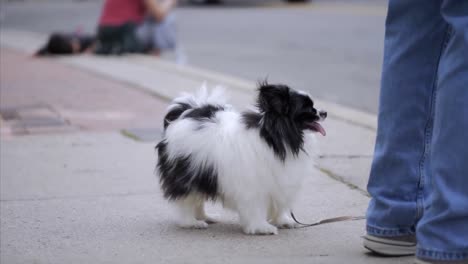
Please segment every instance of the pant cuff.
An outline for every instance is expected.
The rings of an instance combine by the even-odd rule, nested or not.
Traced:
[[[417,248],[416,255],[416,257],[424,260],[451,261],[459,261],[468,260],[468,252],[458,252],[442,251],[431,249]]]
[[[367,224],[366,227],[367,234],[376,236],[387,237],[404,236],[411,235],[415,235],[415,232],[413,227],[409,227],[405,228],[404,227],[392,228],[386,228],[378,227]]]

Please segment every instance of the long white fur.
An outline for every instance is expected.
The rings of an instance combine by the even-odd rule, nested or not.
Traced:
[[[258,129],[247,129],[241,121],[241,114],[228,105],[225,111],[218,111],[215,117],[216,122],[206,122],[203,129],[197,129],[199,122],[189,119],[177,119],[169,125],[165,133],[168,149],[169,159],[188,154],[193,158],[191,164],[196,167],[209,164],[214,166],[218,174],[218,186],[224,207],[234,210],[238,212],[243,231],[248,234],[277,234],[279,228],[292,228],[296,225],[289,215],[305,177],[309,177],[313,173],[314,157],[316,152],[315,135],[306,131],[304,149],[297,157],[288,152],[286,160],[282,163],[275,155],[272,149],[260,138]],[[208,218],[204,212],[204,201],[202,197],[193,194],[184,199],[173,202],[179,214],[178,219],[179,225],[183,227],[206,228]],[[186,94],[173,102],[183,102],[200,106],[207,103],[222,105],[227,105],[222,91],[218,89],[210,93],[204,88],[195,96]]]

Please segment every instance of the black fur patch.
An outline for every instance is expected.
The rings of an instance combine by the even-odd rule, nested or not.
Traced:
[[[296,92],[285,85],[271,85],[265,82],[260,84],[257,105],[259,113],[251,112],[244,112],[242,115],[242,121],[246,126],[247,129],[259,129],[260,137],[272,148],[276,155],[280,160],[284,161],[289,150],[293,155],[298,155],[300,151],[303,151],[305,122],[313,121],[318,119],[317,112],[313,105],[313,101],[307,96]]]
[[[197,108],[195,108],[185,115],[184,118],[191,118],[198,121],[214,121],[213,119],[216,113],[216,112],[225,110],[224,109],[224,107],[216,105],[204,105],[204,106]]]
[[[271,147],[280,160],[284,161],[287,153],[288,148],[294,155],[298,154],[300,150],[303,150],[303,134],[302,130],[298,129],[294,122],[287,118],[273,114],[261,114],[253,112],[244,112],[242,115],[242,121],[245,125],[247,129],[259,129],[260,137],[265,140],[269,147]],[[261,125],[261,121],[263,115],[263,122]]]
[[[260,130],[260,135],[274,151],[277,156],[283,161],[286,159],[287,151],[289,149],[293,155],[298,155],[301,150],[303,150],[303,131],[299,129],[290,119],[274,116],[265,115],[263,124]]]
[[[156,147],[158,151],[158,162],[157,169],[159,170],[160,182],[165,198],[171,200],[176,200],[185,197],[191,193],[198,193],[209,199],[215,200],[218,194],[218,190],[217,173],[213,166],[206,165],[202,168],[195,171],[190,166],[191,159],[190,155],[178,157],[169,161],[167,150],[167,142],[161,141]]]
[[[262,116],[261,114],[254,112],[245,112],[243,113],[242,114],[242,121],[246,126],[247,129],[258,128],[260,127],[260,123]]]
[[[170,123],[171,122],[179,118],[182,113],[191,108],[192,108],[189,104],[183,103],[177,103],[178,106],[173,108],[172,110],[167,113],[164,119],[164,129],[168,128],[167,127]]]

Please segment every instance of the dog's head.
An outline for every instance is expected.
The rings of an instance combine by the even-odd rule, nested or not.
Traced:
[[[303,92],[299,92],[292,89],[285,85],[277,84],[274,85],[266,83],[261,83],[259,89],[258,101],[257,103],[260,111],[266,116],[272,117],[275,120],[286,120],[293,126],[293,129],[301,131],[310,131],[319,133],[325,136],[326,132],[319,122],[324,120],[327,116],[327,112],[315,108],[314,103],[310,96]]]

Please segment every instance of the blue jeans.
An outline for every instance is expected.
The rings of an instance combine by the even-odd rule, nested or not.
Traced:
[[[160,50],[158,51],[172,50],[176,48],[177,41],[176,34],[176,20],[175,15],[172,13],[166,16],[162,21],[158,22],[151,18],[146,18],[138,28],[136,32],[138,38],[144,45],[152,50]]]
[[[372,197],[367,214],[367,233],[371,235],[384,236],[417,235],[417,258],[440,260],[468,260],[468,1],[460,0],[390,0],[386,24],[383,71],[382,76],[378,127],[375,151],[368,186],[368,190]]]

